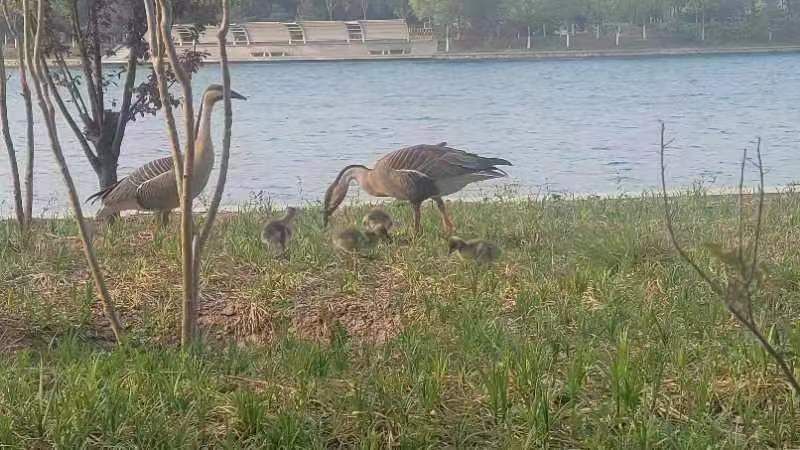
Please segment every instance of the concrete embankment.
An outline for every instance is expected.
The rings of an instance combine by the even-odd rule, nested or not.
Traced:
[[[352,57],[323,56],[315,57],[283,57],[268,59],[231,59],[230,63],[251,63],[304,62],[359,61],[416,60],[451,61],[482,60],[548,60],[571,59],[669,57],[683,56],[757,54],[800,53],[800,45],[787,46],[735,47],[700,47],[617,50],[574,50],[552,51],[524,51],[520,50],[491,52],[460,52],[425,54]],[[79,66],[79,60],[74,58],[66,61],[69,66]],[[16,67],[16,59],[6,59],[6,66],[11,67]],[[103,63],[110,65],[122,64],[122,61],[110,60]],[[215,63],[215,60],[207,59],[206,63]]]

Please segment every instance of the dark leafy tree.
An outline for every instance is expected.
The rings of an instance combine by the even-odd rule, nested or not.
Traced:
[[[61,44],[64,40],[59,33],[51,33],[42,52],[53,59],[52,68],[46,64],[46,82],[50,84],[56,104],[78,140],[87,159],[98,177],[99,187],[103,189],[117,182],[117,170],[120,153],[127,125],[138,118],[156,113],[162,106],[153,72],[138,86],[136,82],[137,71],[148,56],[148,45],[144,38],[147,30],[145,11],[142,3],[123,0],[66,0],[64,17],[51,10],[50,17],[63,17],[65,31],[73,40],[77,49],[73,50]],[[181,62],[191,74],[200,67],[204,54],[188,51],[181,56]],[[102,58],[125,53],[125,62],[121,70],[103,71]],[[75,74],[67,68],[66,60],[67,56],[77,56],[80,61],[80,74]],[[110,88],[120,88],[121,101],[107,99]],[[168,70],[170,84],[175,82],[174,71]],[[170,101],[177,104],[179,100],[169,95]]]

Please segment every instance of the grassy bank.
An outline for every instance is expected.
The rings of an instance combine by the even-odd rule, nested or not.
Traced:
[[[256,237],[269,209],[255,204],[223,218],[206,264],[202,323],[205,345],[187,354],[175,349],[179,300],[179,244],[172,235],[153,233],[149,222],[135,218],[98,232],[97,248],[133,342],[127,348],[113,349],[94,298],[71,221],[49,221],[38,224],[36,243],[24,253],[9,235],[8,224],[0,226],[0,315],[0,443],[17,448],[45,447],[236,448],[444,448],[706,448],[798,447],[800,433],[793,395],[765,354],[669,247],[657,198],[603,199],[453,203],[453,214],[463,237],[487,237],[504,247],[504,259],[487,271],[448,257],[434,208],[424,210],[426,234],[415,241],[402,234],[362,258],[337,256],[322,230],[318,210],[302,214],[289,261],[268,258]],[[765,276],[755,314],[777,346],[792,357],[800,350],[798,276],[800,272],[800,198],[788,194],[770,197],[766,212],[763,247]],[[680,198],[677,223],[692,252],[719,273],[701,243],[731,243],[736,232],[736,199],[694,193]],[[336,225],[356,222],[367,207],[353,207],[336,216]],[[410,224],[407,206],[393,205],[388,210]]]

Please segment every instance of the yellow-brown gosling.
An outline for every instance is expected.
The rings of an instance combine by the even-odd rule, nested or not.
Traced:
[[[298,213],[295,207],[288,207],[283,218],[271,221],[264,226],[261,235],[261,240],[264,245],[282,255],[286,253],[288,245],[293,233],[293,229],[292,222]]]
[[[447,212],[443,197],[456,193],[471,183],[508,176],[496,166],[511,165],[507,160],[496,158],[488,158],[449,147],[445,141],[436,145],[421,145],[400,149],[387,154],[376,162],[372,169],[362,165],[350,165],[342,169],[325,194],[323,223],[327,225],[330,217],[345,199],[350,183],[355,181],[370,195],[378,197],[390,197],[410,202],[414,216],[414,230],[416,235],[421,232],[421,203],[431,198],[436,204],[442,216],[442,221],[448,233],[452,233],[455,227]]]
[[[363,217],[362,223],[365,229],[373,233],[377,236],[383,239],[390,239],[389,234],[394,225],[393,221],[390,215],[383,210],[378,208],[373,209]]]
[[[138,168],[116,183],[101,191],[90,196],[87,201],[101,200],[103,206],[96,215],[97,220],[125,210],[158,211],[163,224],[167,221],[171,210],[179,206],[179,201],[172,156],[168,156],[150,162]],[[200,108],[195,141],[195,153],[192,182],[192,198],[196,197],[205,188],[214,165],[214,151],[211,136],[211,119],[214,105],[224,98],[222,85],[212,84],[205,90]],[[231,99],[247,99],[235,91],[231,91]]]
[[[484,240],[480,239],[471,240],[467,241],[457,236],[452,236],[448,242],[450,255],[455,252],[463,259],[470,259],[482,264],[493,262],[499,258],[501,254],[499,247],[494,244]]]
[[[364,232],[354,227],[348,227],[334,234],[333,239],[333,243],[336,248],[345,252],[357,252],[372,246],[376,241],[378,236],[374,232],[368,231]]]

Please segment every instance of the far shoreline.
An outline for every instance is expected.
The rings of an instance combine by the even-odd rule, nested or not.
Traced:
[[[305,62],[345,62],[410,61],[534,61],[643,58],[661,58],[695,56],[774,54],[785,54],[800,53],[800,45],[775,45],[771,46],[702,47],[650,48],[646,49],[572,50],[515,50],[436,53],[431,54],[348,57],[327,56],[321,57],[283,57],[272,59],[229,59],[230,64],[259,64]],[[75,67],[80,65],[79,60],[75,58],[66,59],[67,66]],[[6,67],[16,67],[18,61],[14,58],[6,58]],[[102,63],[109,66],[123,65],[124,61],[110,60]],[[205,59],[205,63],[210,64],[219,63],[217,59]]]

